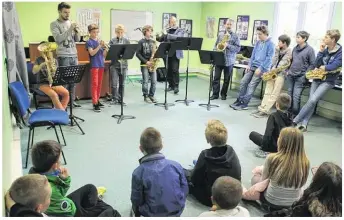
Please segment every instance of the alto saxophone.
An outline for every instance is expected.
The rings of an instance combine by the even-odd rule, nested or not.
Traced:
[[[270,79],[275,79],[279,73],[285,70],[289,67],[291,63],[290,64],[290,60],[288,60],[287,64],[283,66],[275,68],[264,74],[263,73],[262,79],[265,81],[272,80]]]
[[[54,84],[53,83],[53,78],[55,75],[57,67],[56,64],[56,60],[54,59],[52,51],[55,51],[57,48],[57,44],[54,42],[49,42],[47,43],[39,44],[38,49],[41,53],[42,51],[42,55],[45,60],[46,65],[47,69],[47,78],[50,85]]]
[[[315,69],[307,72],[306,74],[306,78],[309,79],[317,79],[324,80],[326,79],[326,75],[329,74],[339,72],[341,71],[342,67],[340,67],[336,69],[331,71],[326,71],[322,69]]]
[[[149,72],[154,72],[157,68],[160,60],[158,59],[160,58],[154,58],[154,56],[157,50],[157,43],[158,42],[154,41],[153,49],[152,51],[152,55],[150,59],[150,62],[152,62],[152,64],[153,65],[149,66],[148,67]]]
[[[225,48],[225,43],[230,40],[230,34],[227,32],[226,32],[223,37],[221,41],[217,44],[216,49],[217,47],[217,51],[223,51],[227,48]]]

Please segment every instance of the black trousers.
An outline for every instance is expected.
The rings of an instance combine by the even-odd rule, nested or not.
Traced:
[[[252,131],[249,136],[249,139],[253,142],[258,146],[261,148],[263,140],[263,135],[259,134],[258,132]]]
[[[73,201],[76,206],[77,210],[75,216],[76,217],[96,217],[100,216],[107,217],[120,217],[120,214],[109,205],[107,204],[102,200],[98,198],[98,194],[97,189],[94,185],[90,184],[88,184],[84,186],[73,192],[66,197],[70,198]]]
[[[176,54],[172,55],[174,56],[168,58],[168,67],[167,76],[167,80],[169,84],[169,88],[170,87],[174,89],[175,88],[179,88],[179,69],[180,61],[176,56]],[[164,59],[164,63],[166,67],[166,59]]]
[[[222,70],[224,73],[224,82],[222,87],[221,94],[222,97],[226,97],[227,95],[230,79],[232,76],[233,69],[233,65],[229,65],[231,66],[215,66],[215,73],[213,83],[213,96],[219,96],[220,88],[220,83]]]

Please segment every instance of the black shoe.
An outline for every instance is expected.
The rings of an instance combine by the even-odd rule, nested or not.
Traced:
[[[226,96],[222,96],[221,99],[222,100],[226,100]]]
[[[169,92],[174,90],[174,88],[170,87],[168,87],[167,91]]]
[[[94,104],[93,106],[93,110],[96,112],[101,112],[101,110],[98,104]]]
[[[101,108],[104,108],[105,107],[102,103],[98,101],[97,105]]]
[[[178,94],[179,92],[179,88],[175,88],[174,90],[174,94]]]
[[[113,99],[112,97],[108,97],[107,100],[108,101],[110,102],[114,100]]]
[[[210,100],[214,100],[220,98],[218,96],[214,96],[214,95],[210,97]]]
[[[77,107],[75,108],[81,107],[80,103],[79,105],[75,100],[73,103],[73,107]]]

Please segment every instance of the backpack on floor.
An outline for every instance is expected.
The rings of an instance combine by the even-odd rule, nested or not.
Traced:
[[[165,67],[159,67],[159,69],[158,67],[156,71],[157,73],[157,81],[160,82],[164,82],[166,78],[166,71]]]

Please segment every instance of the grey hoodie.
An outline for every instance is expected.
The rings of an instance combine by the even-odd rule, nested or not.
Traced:
[[[50,29],[55,41],[58,45],[57,52],[56,50],[57,57],[77,57],[77,51],[75,42],[79,42],[80,40],[80,36],[76,34],[75,33],[71,27],[71,23],[69,20],[65,21],[56,20],[50,24]]]
[[[304,75],[307,71],[314,69],[315,61],[315,53],[313,48],[307,44],[302,48],[298,45],[293,49],[292,56],[292,62],[290,67],[288,73],[293,76],[300,76]]]

